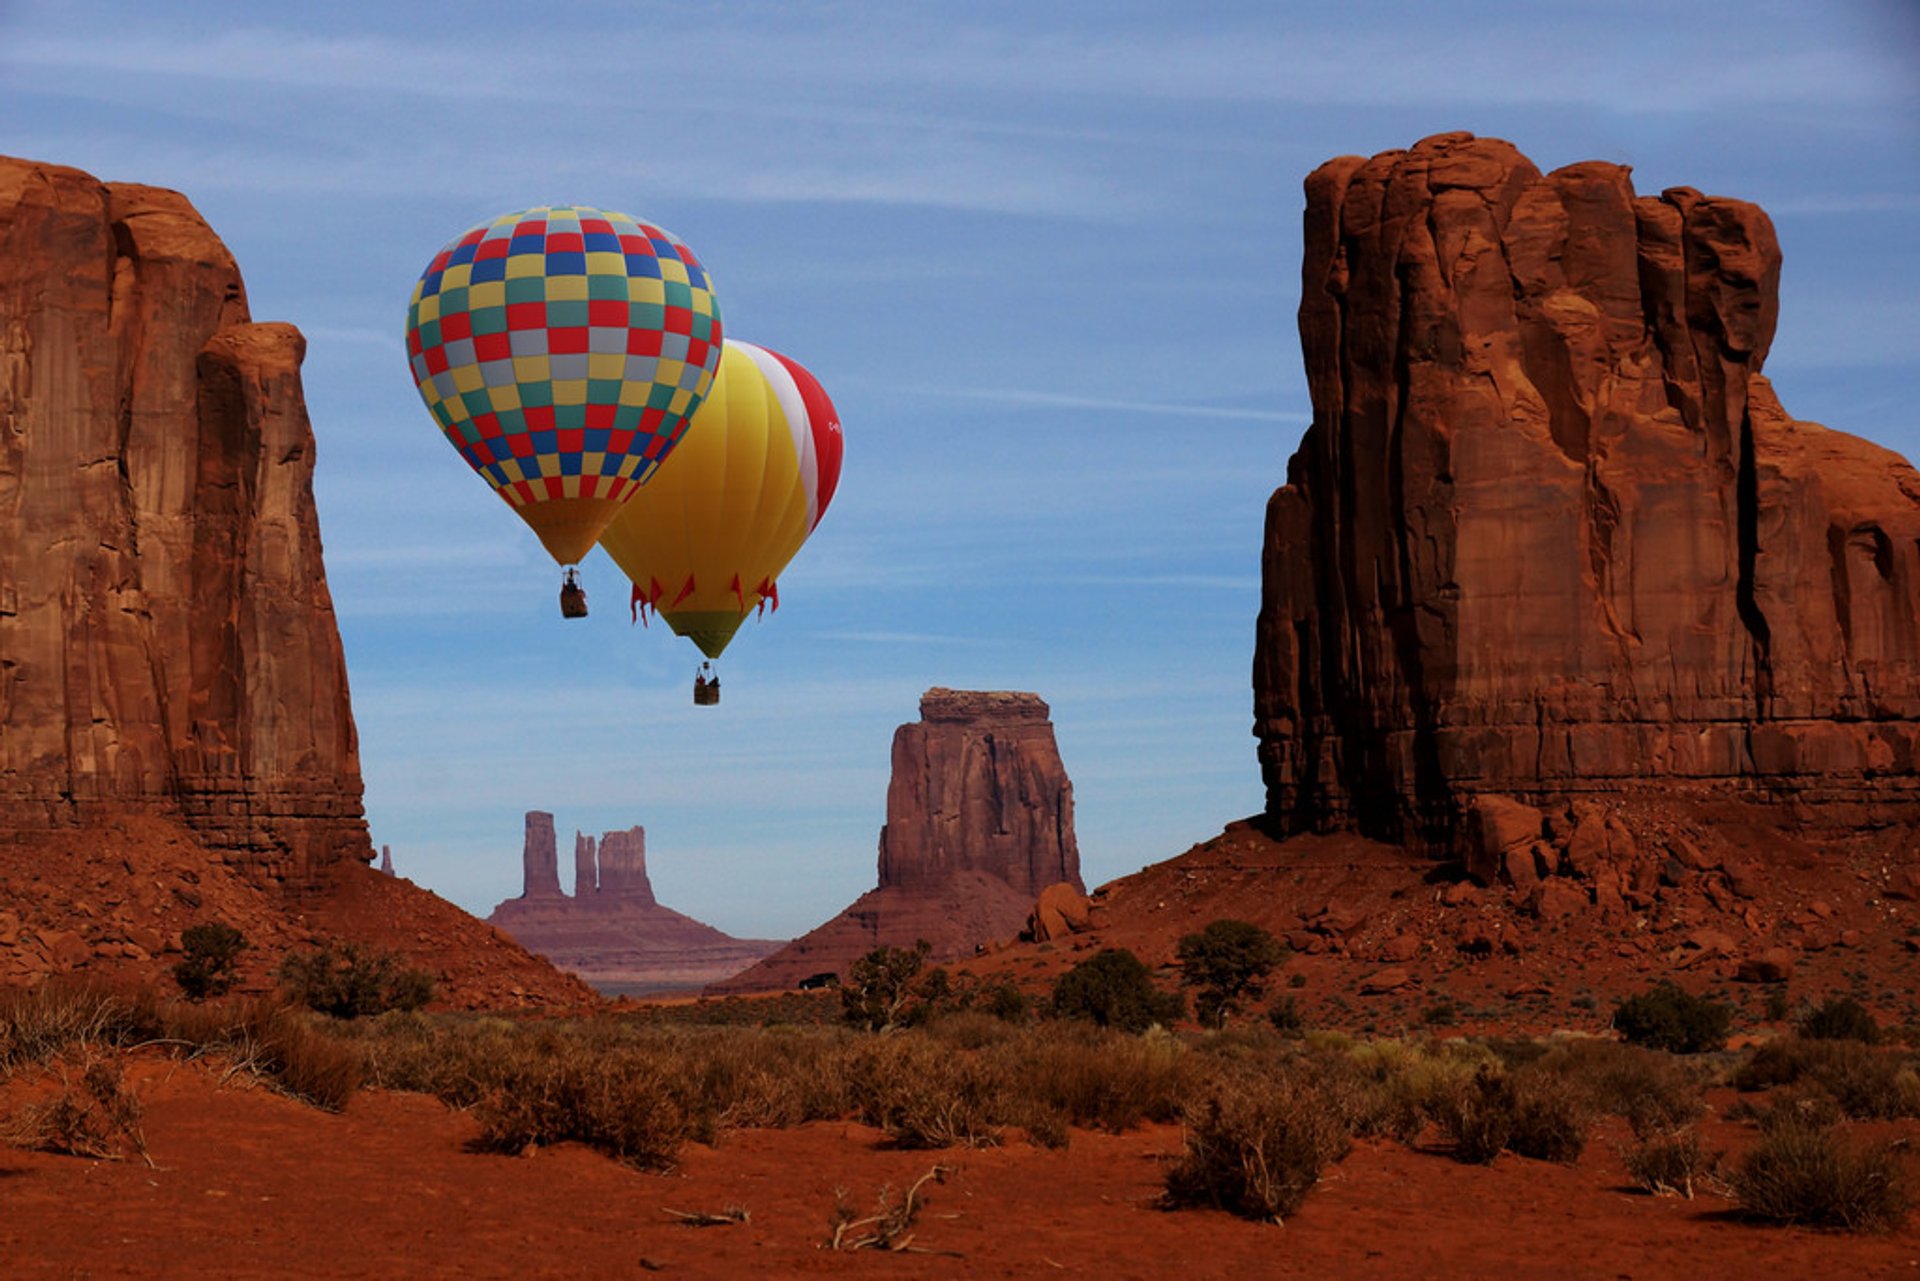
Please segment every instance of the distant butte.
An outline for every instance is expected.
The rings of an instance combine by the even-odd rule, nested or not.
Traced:
[[[574,893],[570,898],[560,888],[554,815],[530,810],[525,821],[523,894],[498,904],[487,921],[523,945],[608,995],[660,993],[698,987],[736,974],[781,945],[779,940],[739,939],[658,903],[646,868],[644,828],[606,832],[599,840],[576,832],[574,852]]]
[[[823,972],[843,974],[849,963],[880,945],[912,947],[920,938],[930,942],[935,962],[970,955],[981,946],[1011,938],[1026,925],[1041,892],[1062,882],[1082,892],[1070,783],[1060,757],[1047,704],[1034,693],[934,688],[921,697],[919,722],[904,724],[895,732],[886,816],[879,840],[879,884],[831,920],[776,952],[746,972],[708,989],[715,993],[776,990]]]
[[[1786,414],[1761,369],[1774,335],[1782,257],[1771,222],[1758,206],[1682,188],[1637,197],[1626,166],[1587,161],[1543,175],[1509,143],[1449,132],[1400,151],[1328,161],[1307,178],[1300,329],[1315,416],[1269,505],[1252,686],[1269,826],[1278,833],[1345,829],[1438,851],[1485,842],[1491,795],[1542,808],[1561,832],[1575,823],[1569,804],[1640,797],[1759,804],[1780,824],[1847,833],[1920,818],[1920,475],[1896,453]]]

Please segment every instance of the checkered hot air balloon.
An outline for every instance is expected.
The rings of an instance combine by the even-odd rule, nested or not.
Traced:
[[[677,634],[689,637],[709,658],[717,658],[748,613],[778,605],[776,579],[817,525],[837,489],[843,449],[841,425],[830,399],[811,374],[787,356],[729,338],[710,394],[699,410],[685,443],[601,534],[601,544],[632,582],[634,611],[656,610]]]
[[[691,417],[710,391],[722,356],[722,319],[708,274],[685,244],[658,226],[588,206],[541,206],[497,217],[460,235],[435,255],[415,287],[407,316],[407,349],[418,390],[449,442],[533,530],[558,563],[571,566],[585,556],[615,514],[681,441]]]

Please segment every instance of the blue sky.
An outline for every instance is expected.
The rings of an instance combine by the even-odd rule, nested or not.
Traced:
[[[1764,204],[1786,250],[1781,326],[1768,367],[1790,412],[1920,453],[1920,7],[1900,0],[1715,5],[1664,0],[1491,3],[667,3],[219,5],[0,2],[0,151],[186,191],[239,258],[256,318],[294,321],[311,340],[305,374],[329,574],[347,651],[373,832],[405,873],[477,913],[518,892],[521,813],[551,809],[563,834],[643,824],[662,900],[735,933],[785,937],[812,927],[872,885],[893,733],[929,685],[1036,690],[1052,704],[1090,884],[1170,855],[1261,806],[1248,688],[1263,506],[1310,415],[1296,333],[1301,178],[1319,162],[1457,129],[1512,139],[1544,169],[1590,158],[1632,164],[1642,193],[1683,184]],[[627,622],[624,578],[598,553],[584,570],[595,613],[581,624],[557,618],[554,569],[534,539],[442,440],[412,389],[401,342],[412,281],[445,240],[492,214],[548,201],[600,204],[673,228],[713,270],[729,333],[792,355],[820,376],[846,424],[846,468],[832,511],[781,581],[782,609],[727,651],[722,707],[691,707],[692,646]]]

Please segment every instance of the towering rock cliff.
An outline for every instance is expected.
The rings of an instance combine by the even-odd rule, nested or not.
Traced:
[[[1272,821],[1287,831],[1354,825],[1371,836],[1436,844],[1449,840],[1475,794],[1502,793],[1541,803],[1647,787],[1787,803],[1802,820],[1858,825],[1914,815],[1920,799],[1920,476],[1898,455],[1786,414],[1760,370],[1774,334],[1781,256],[1770,221],[1758,207],[1681,188],[1636,197],[1626,167],[1591,161],[1543,175],[1507,142],[1445,133],[1403,152],[1331,160],[1307,178],[1301,333],[1315,417],[1269,506],[1254,673],[1256,733]]]
[[[563,894],[557,878],[557,846],[553,814],[533,810],[526,815],[523,894],[498,905],[487,920],[519,943],[609,995],[667,991],[701,986],[741,971],[780,945],[778,940],[739,939],[657,903],[646,868],[644,828],[638,826],[593,837],[576,832],[574,895]]]
[[[344,662],[325,576],[311,484],[315,450],[298,377],[305,340],[288,324],[252,324],[235,260],[182,195],[149,187],[102,183],[73,169],[0,157],[0,725],[0,828],[31,831],[132,813],[184,819],[206,844],[259,879],[306,883],[337,862],[371,860]]]
[[[921,721],[900,726],[894,737],[886,819],[879,838],[879,884],[840,914],[749,970],[708,990],[723,993],[782,989],[822,972],[843,973],[850,962],[879,946],[909,946],[926,939],[936,961],[968,955],[983,944],[1011,937],[1023,928],[1042,890],[1063,882],[1083,892],[1073,820],[1072,789],[1060,757],[1046,703],[1032,693],[954,690],[935,687],[920,700]]]

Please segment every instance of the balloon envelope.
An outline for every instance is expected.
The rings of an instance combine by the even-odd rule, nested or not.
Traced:
[[[775,580],[818,523],[836,491],[844,448],[840,424],[830,399],[810,373],[791,359],[754,345],[728,339],[712,389],[675,454],[606,528],[600,542],[633,583],[635,603],[656,609],[677,634],[689,637],[710,657],[719,657],[746,614],[769,601],[777,608]]]
[[[468,230],[435,255],[415,287],[408,312],[407,346],[415,384],[445,435],[471,467],[522,517],[560,564],[580,561],[621,506],[673,450],[712,384],[722,346],[722,320],[708,275],[689,249],[667,231],[618,213],[585,206],[541,206],[501,216]]]

